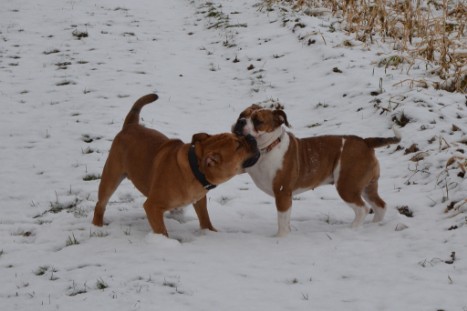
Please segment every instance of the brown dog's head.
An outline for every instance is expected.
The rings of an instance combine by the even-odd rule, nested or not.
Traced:
[[[249,135],[249,134],[256,138],[264,133],[268,133],[273,131],[283,124],[290,128],[285,112],[281,109],[277,108],[273,109],[265,108],[255,104],[253,104],[241,113],[232,128],[232,132],[239,136]]]
[[[240,137],[230,133],[224,133],[215,135],[211,135],[204,133],[199,133],[192,136],[192,145],[194,146],[199,168],[206,178],[212,184],[217,185],[226,181],[236,175],[242,172],[245,165],[251,158],[256,156],[259,152],[255,139],[251,137]]]

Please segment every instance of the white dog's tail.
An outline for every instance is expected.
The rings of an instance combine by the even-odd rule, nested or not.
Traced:
[[[371,148],[376,148],[381,147],[392,144],[399,143],[401,140],[401,135],[399,131],[394,127],[393,126],[394,135],[396,136],[392,137],[385,138],[377,137],[365,138],[364,140],[367,145]]]

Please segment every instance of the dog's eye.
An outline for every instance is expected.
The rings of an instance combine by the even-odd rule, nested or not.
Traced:
[[[254,119],[253,122],[254,126],[258,126],[264,123],[262,122],[264,121],[262,121],[258,119]]]

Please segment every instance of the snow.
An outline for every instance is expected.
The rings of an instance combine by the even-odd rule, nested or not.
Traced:
[[[366,45],[341,31],[329,32],[332,17],[311,17],[276,7],[271,11],[257,1],[148,0],[58,1],[2,0],[0,15],[0,127],[1,199],[0,232],[0,304],[4,310],[340,310],[467,310],[467,275],[466,212],[467,184],[457,164],[445,166],[453,155],[465,162],[466,96],[412,85],[406,79],[437,79],[428,75],[422,61],[396,68],[376,66],[385,57],[397,54],[389,43]],[[276,238],[277,216],[273,199],[256,188],[248,175],[240,175],[208,193],[208,209],[217,232],[200,231],[194,209],[187,207],[184,222],[166,218],[170,239],[152,234],[142,207],[145,198],[126,180],[112,197],[105,216],[107,225],[100,229],[91,225],[99,181],[92,177],[100,174],[113,138],[120,129],[126,113],[137,98],[157,89],[160,99],[142,110],[143,124],[188,142],[196,132],[216,133],[229,131],[238,114],[252,102],[277,101],[284,105],[294,134],[299,137],[327,134],[354,134],[362,136],[391,136],[392,119],[403,114],[412,120],[400,130],[402,151],[393,146],[376,150],[381,166],[380,193],[390,207],[382,224],[372,224],[370,216],[358,230],[349,228],[355,213],[340,200],[333,186],[323,186],[294,197],[291,219],[292,231],[287,237]],[[418,162],[409,161],[416,153],[403,154],[413,143],[427,155]],[[411,219],[397,212],[399,206],[407,206],[414,213]],[[444,213],[450,202],[457,202],[458,210]],[[226,15],[229,27],[214,27]],[[298,17],[305,27],[294,27]],[[208,9],[219,14],[209,18]]]

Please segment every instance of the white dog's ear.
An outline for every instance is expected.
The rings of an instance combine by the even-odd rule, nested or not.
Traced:
[[[277,109],[273,111],[274,119],[275,124],[278,126],[283,124],[287,126],[288,127],[290,127],[290,125],[288,122],[287,117],[284,111],[280,109]]]

